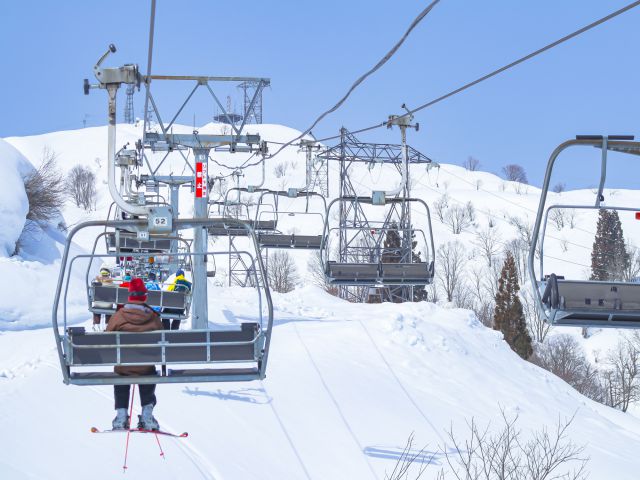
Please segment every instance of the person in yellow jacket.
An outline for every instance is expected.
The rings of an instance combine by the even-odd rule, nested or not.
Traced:
[[[186,279],[183,269],[177,269],[173,282],[168,286],[167,290],[172,291],[190,293],[192,288],[192,283]],[[181,322],[179,319],[175,319],[171,320],[163,317],[162,322],[165,330],[178,330]],[[184,309],[170,308],[163,309],[163,313],[180,314],[184,314]]]

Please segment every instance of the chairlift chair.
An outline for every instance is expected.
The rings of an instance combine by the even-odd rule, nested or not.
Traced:
[[[257,204],[254,224],[258,233],[258,241],[261,248],[272,249],[298,249],[321,250],[324,240],[323,234],[311,235],[287,234],[277,230],[277,225],[282,223],[280,217],[284,215],[291,216],[314,216],[319,218],[319,224],[324,226],[327,208],[326,198],[319,193],[312,191],[293,189],[287,191],[265,190],[261,194]],[[306,205],[304,210],[284,210],[279,208],[279,197],[284,197],[292,199],[305,199]],[[309,211],[309,201],[313,198],[319,199],[323,207],[318,211]],[[266,204],[264,200],[268,196],[273,197],[273,204]],[[264,210],[266,205],[271,205],[271,210]],[[264,217],[272,217],[267,219]]]
[[[237,252],[251,258],[254,275],[263,277],[255,282],[257,295],[256,320],[229,327],[211,324],[205,329],[140,332],[88,332],[84,327],[68,326],[67,321],[67,300],[73,268],[84,260],[90,264],[93,259],[113,258],[114,254],[70,254],[70,248],[76,234],[81,230],[93,227],[108,229],[116,228],[134,231],[145,228],[146,224],[144,220],[118,220],[114,221],[92,221],[79,224],[69,232],[62,258],[52,313],[52,322],[64,383],[80,385],[141,384],[243,381],[265,378],[273,319],[273,307],[256,236],[248,222],[236,221],[233,227],[246,229],[253,248],[253,254],[247,251]],[[185,292],[148,291],[148,301],[155,306],[189,309]],[[86,278],[89,299],[124,304],[128,291],[120,288],[90,286],[88,272]],[[109,368],[116,365],[159,365],[163,367],[159,375],[133,376],[122,376],[112,373]],[[213,228],[229,224],[229,219],[174,219],[175,231],[197,227]],[[182,254],[186,256],[203,255],[229,255],[227,251],[192,252]],[[131,256],[136,259],[148,257],[149,253],[133,252]],[[194,282],[207,280],[193,278]]]
[[[329,203],[325,220],[324,242],[321,254],[325,270],[325,277],[328,283],[335,285],[352,286],[411,285],[426,285],[432,283],[434,275],[434,245],[429,207],[423,200],[415,198],[391,198],[380,204],[371,197],[338,197]],[[416,262],[411,258],[397,263],[383,262],[383,247],[379,246],[373,248],[369,245],[361,247],[362,253],[358,253],[359,246],[351,246],[357,252],[339,260],[332,259],[332,252],[329,243],[329,238],[334,234],[343,234],[345,230],[353,231],[368,238],[372,225],[371,221],[354,227],[335,226],[329,226],[332,208],[342,202],[357,202],[377,207],[398,204],[405,202],[417,204],[424,208],[427,223],[426,228],[410,228],[411,232],[419,237],[427,250],[427,258],[422,262]],[[379,245],[390,228],[376,228],[375,234]],[[372,255],[372,249],[377,252]]]
[[[568,279],[556,273],[544,273],[544,245],[545,233],[550,213],[555,209],[611,210],[635,212],[638,219],[637,209],[626,207],[606,206],[602,203],[607,171],[607,152],[612,151],[640,155],[640,142],[635,142],[633,136],[577,136],[576,139],[564,142],[553,151],[547,165],[528,258],[528,269],[535,302],[544,319],[550,324],[561,326],[633,328],[640,328],[640,283],[633,282]],[[589,146],[600,148],[602,153],[598,191],[593,205],[551,205],[545,209],[552,173],[557,159],[561,152],[573,146]],[[536,254],[539,254],[539,277],[537,277],[534,268]]]

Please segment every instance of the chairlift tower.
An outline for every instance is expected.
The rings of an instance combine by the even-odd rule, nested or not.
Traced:
[[[263,110],[262,93],[264,88],[270,85],[270,79],[255,79],[253,80],[246,80],[240,83],[238,87],[243,93],[243,114],[246,123],[252,123],[259,124],[263,123]]]
[[[126,100],[124,112],[124,122],[128,124],[132,124],[135,122],[134,109],[133,98],[135,87],[135,85],[127,85],[126,92]]]
[[[329,196],[328,175],[328,162],[323,158],[318,157],[318,153],[320,149],[320,145],[314,140],[301,140],[300,144],[301,148],[306,153],[306,168],[307,190],[318,192],[326,198]]]
[[[381,144],[361,142],[343,126],[340,131],[340,143],[327,149],[318,155],[319,160],[340,162],[339,192],[339,228],[338,257],[340,263],[371,263],[380,262],[386,256],[392,256],[395,264],[412,263],[412,248],[413,228],[411,220],[410,193],[410,165],[421,164],[433,164],[432,160],[406,144],[406,128],[412,127],[409,115],[389,116],[388,126],[396,125],[401,128],[402,144]],[[390,203],[382,220],[370,218],[364,206],[366,202],[360,201],[361,196],[355,188],[350,175],[350,167],[356,163],[394,165],[403,178],[401,186],[392,192],[373,191],[369,204],[385,205],[385,197],[399,199]],[[340,297],[353,302],[365,302],[375,295],[382,301],[392,301],[397,302],[413,300],[413,286],[384,286],[380,287],[339,285]],[[384,242],[388,232],[396,229],[402,242],[398,249],[385,249]]]

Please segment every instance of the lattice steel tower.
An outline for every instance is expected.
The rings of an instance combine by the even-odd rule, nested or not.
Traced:
[[[132,125],[135,121],[133,99],[135,85],[131,84],[132,85],[127,85],[126,94],[126,100],[124,112],[124,122]]]
[[[354,163],[366,163],[372,165],[378,163],[394,165],[406,179],[402,187],[393,197],[405,200],[410,198],[410,187],[411,183],[409,166],[413,164],[431,164],[432,160],[404,143],[405,138],[403,133],[403,144],[378,144],[361,142],[343,127],[340,132],[341,142],[321,153],[317,157],[329,161],[338,161],[340,165],[339,198],[339,261],[343,263],[372,263],[384,261],[385,257],[393,256],[393,263],[412,263],[412,249],[413,229],[410,202],[404,201],[391,204],[386,210],[383,218],[370,218],[371,211],[367,210],[351,180],[349,170]],[[340,286],[340,296],[351,301],[360,302],[371,301],[372,294],[378,296],[380,301],[409,301],[413,299],[413,287],[409,286],[364,287]],[[394,230],[398,236],[400,244],[392,249],[384,245],[388,232]]]
[[[252,123],[259,124],[263,123],[263,113],[262,92],[265,87],[270,86],[270,81],[265,79],[260,79],[258,80],[244,81],[237,86],[243,91],[243,112],[245,123]]]

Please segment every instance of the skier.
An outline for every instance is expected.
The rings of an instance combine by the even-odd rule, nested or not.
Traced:
[[[146,280],[145,285],[148,291],[158,291],[160,290],[160,286],[158,284],[156,280],[156,273],[154,272],[149,272],[147,282]],[[161,309],[161,307],[151,307],[155,312],[160,313]]]
[[[186,280],[184,272],[182,269],[177,269],[174,280],[167,290],[172,291],[189,293],[191,292],[192,284],[190,281]],[[162,322],[165,330],[178,330],[180,326],[180,319],[173,319],[170,324],[170,319],[163,317]],[[170,308],[166,308],[162,311],[165,313],[180,314],[184,314],[184,309]]]
[[[95,277],[92,283],[95,286],[114,286],[113,279],[111,276],[111,272],[109,268],[103,265],[100,270],[99,275]],[[101,319],[102,315],[98,313],[93,313],[93,330],[100,330]],[[94,301],[92,306],[96,308],[109,309],[113,309],[113,303]],[[105,325],[109,322],[111,315],[105,313]]]
[[[107,327],[107,331],[143,332],[157,330],[161,330],[163,327],[158,315],[145,303],[147,299],[147,290],[142,279],[134,277],[130,282],[128,289],[129,293],[127,304],[113,315]],[[156,403],[155,384],[139,385],[140,399],[143,414],[139,416],[138,428],[146,430],[159,430],[159,424],[153,416],[153,409]],[[130,419],[128,413],[130,393],[130,385],[114,385],[114,391],[116,416],[112,423],[113,429],[128,429],[130,425]],[[156,375],[156,370],[154,365],[144,365],[142,366],[115,366],[114,370],[117,374],[126,376],[147,375]]]

